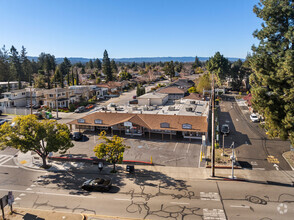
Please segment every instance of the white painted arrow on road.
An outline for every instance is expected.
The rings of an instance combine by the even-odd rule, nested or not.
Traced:
[[[273,164],[273,166],[277,169],[275,170],[279,170],[279,166],[277,164]]]

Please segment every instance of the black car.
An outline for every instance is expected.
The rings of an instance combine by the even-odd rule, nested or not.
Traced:
[[[98,191],[102,192],[105,191],[109,191],[111,188],[112,184],[112,180],[107,178],[98,178],[94,179],[90,179],[86,181],[83,183],[81,188],[88,191]]]
[[[2,110],[0,110],[0,117],[2,114]]]
[[[82,133],[80,132],[74,132],[71,137],[72,137],[73,140],[77,141],[82,139],[83,137]]]

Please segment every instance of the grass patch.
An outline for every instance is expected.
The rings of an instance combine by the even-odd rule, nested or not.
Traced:
[[[231,161],[230,157],[232,154],[232,149],[230,148],[225,148],[224,151],[224,155],[222,155],[223,153],[223,149],[221,148],[217,148],[219,149],[215,149],[215,165],[218,166],[227,166],[231,165],[232,161]],[[210,166],[211,166],[211,153],[210,156],[207,158],[209,159],[207,165]]]

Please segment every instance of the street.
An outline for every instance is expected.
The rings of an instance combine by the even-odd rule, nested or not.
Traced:
[[[215,179],[204,179],[196,176],[198,172],[191,178],[175,178],[158,171],[141,170],[136,174],[101,174],[109,176],[113,179],[113,187],[109,193],[89,192],[80,189],[81,184],[85,179],[96,177],[100,174],[74,173],[67,172],[55,173],[43,172],[9,168],[0,168],[1,177],[0,184],[0,195],[2,196],[12,190],[15,197],[14,207],[20,207],[79,213],[85,213],[103,216],[114,216],[145,219],[280,219],[293,219],[294,213],[294,189],[289,185],[280,185],[270,184],[263,181],[231,181],[225,178]]]
[[[259,123],[254,123],[250,121],[249,117],[250,113],[245,109],[247,108],[242,109],[242,107],[238,106],[233,96],[226,96],[226,100],[222,101],[220,105],[220,114],[219,118],[220,122],[220,126],[223,124],[228,124],[230,127],[230,134],[225,137],[225,147],[230,147],[233,142],[235,147],[237,156],[237,160],[242,167],[248,169],[271,170],[291,170],[288,164],[282,156],[282,153],[289,150],[290,143],[288,141],[284,141],[277,139],[268,139],[264,131],[259,127]],[[269,156],[273,156],[278,159],[276,161],[277,162],[275,167],[273,162],[266,158]],[[221,144],[222,142],[222,136],[221,138]],[[278,169],[275,168],[278,166]]]

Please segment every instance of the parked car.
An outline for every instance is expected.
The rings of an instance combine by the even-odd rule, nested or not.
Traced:
[[[83,136],[81,132],[74,132],[71,136],[72,139],[76,141],[80,140],[84,137]]]
[[[95,179],[90,179],[86,181],[83,183],[81,188],[88,191],[109,191],[111,188],[112,184],[112,180],[108,178],[97,178]]]
[[[94,105],[92,104],[90,104],[85,107],[87,110],[93,109],[91,108],[94,108]]]
[[[138,104],[138,100],[136,99],[129,101],[129,104]]]
[[[0,110],[0,117],[2,114],[2,110]]]
[[[227,124],[223,124],[221,128],[221,133],[225,134],[229,134],[230,130],[229,129],[229,125]]]
[[[256,114],[252,113],[250,116],[250,120],[253,122],[259,122],[259,119]]]
[[[74,112],[76,113],[80,113],[85,111],[85,107],[83,106],[81,106],[77,108]]]
[[[137,97],[138,96],[133,96],[133,99],[136,99]]]

